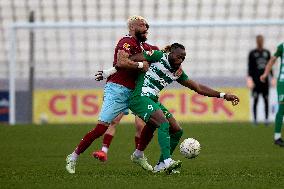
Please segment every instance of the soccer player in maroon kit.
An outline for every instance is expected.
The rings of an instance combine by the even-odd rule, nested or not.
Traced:
[[[76,163],[78,156],[86,150],[92,143],[96,139],[103,135],[107,130],[109,126],[115,118],[128,111],[129,102],[129,98],[132,92],[135,87],[135,82],[139,71],[147,71],[149,66],[147,62],[135,62],[129,61],[122,62],[117,60],[117,54],[118,50],[122,50],[126,52],[130,55],[140,53],[143,51],[147,51],[159,49],[157,47],[150,45],[146,43],[149,25],[143,17],[137,16],[132,16],[128,21],[129,35],[126,36],[120,39],[115,49],[114,58],[114,62],[113,64],[117,70],[116,72],[108,78],[104,91],[104,99],[99,118],[99,120],[95,128],[87,133],[80,142],[76,148],[72,153],[67,156],[66,161],[66,168],[69,173],[75,173],[75,169]],[[148,164],[146,157],[142,156],[139,160],[142,164],[144,169],[152,171],[152,166]],[[143,135],[147,135],[147,129],[143,129],[144,133]]]

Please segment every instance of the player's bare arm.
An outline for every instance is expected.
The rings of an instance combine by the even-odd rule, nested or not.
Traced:
[[[136,61],[137,57],[135,60],[136,55],[129,57],[129,54],[123,50],[118,50],[117,57],[117,63],[115,67],[112,67],[108,69],[98,71],[95,75],[95,80],[100,81],[107,78],[111,75],[117,72],[118,69],[122,69],[139,70],[146,72],[147,71],[149,67],[149,63],[144,58],[142,53],[137,54],[137,55],[141,55],[143,57],[137,60],[139,61]],[[133,57],[135,58],[132,58]]]
[[[144,53],[139,53],[132,55],[128,58],[133,61],[138,62],[146,61],[146,59],[144,55],[142,54]]]
[[[198,94],[210,97],[215,97],[219,98],[223,96],[221,95],[223,94],[219,92],[204,85],[198,83],[192,80],[187,80],[183,81],[180,81],[179,83],[184,86],[198,93]],[[229,94],[225,94],[223,97],[225,99],[228,101],[231,101],[233,106],[234,106],[238,104],[240,100],[239,99],[236,95]]]
[[[147,63],[146,59],[139,61],[133,61],[133,60],[129,58],[129,54],[126,52],[122,50],[118,50],[117,57],[117,61],[116,68],[122,68],[127,69],[140,70],[146,72],[148,70],[149,66],[148,61]]]
[[[270,59],[268,64],[266,65],[264,73],[260,76],[260,80],[263,82],[265,82],[265,80],[268,76],[272,69],[272,68],[275,63],[277,59],[277,58],[276,56],[272,56]]]

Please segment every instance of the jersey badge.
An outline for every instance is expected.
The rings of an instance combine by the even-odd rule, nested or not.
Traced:
[[[124,43],[123,46],[124,49],[126,50],[130,50],[130,45],[128,43]]]

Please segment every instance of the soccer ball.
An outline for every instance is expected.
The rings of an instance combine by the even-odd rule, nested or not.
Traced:
[[[196,139],[192,138],[188,138],[184,140],[180,145],[180,150],[181,154],[185,156],[185,157],[189,159],[197,157],[199,155],[201,147],[200,144]]]

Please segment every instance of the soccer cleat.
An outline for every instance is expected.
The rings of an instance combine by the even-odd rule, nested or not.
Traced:
[[[284,147],[284,141],[280,138],[274,141],[275,146],[276,145],[279,145],[280,147]]]
[[[66,159],[66,164],[67,162],[66,166],[66,170],[71,174],[74,174],[75,172],[76,160],[72,159],[71,154],[67,156]]]
[[[107,160],[107,153],[103,152],[105,151],[100,150],[98,151],[92,153],[94,154],[92,154],[94,158],[95,158],[101,161],[102,162],[108,161]]]
[[[165,172],[166,168],[166,166],[164,162],[160,162],[158,163],[157,163],[153,170],[153,173],[160,173]],[[175,169],[174,169],[170,172],[167,173],[170,174],[178,174],[181,172]]]
[[[155,166],[153,170],[153,173],[157,173],[164,172],[166,167],[164,163],[165,162],[158,162]]]
[[[145,156],[141,157],[136,157],[133,153],[131,156],[131,161],[137,164],[143,168],[145,170],[149,171],[153,171],[153,167],[147,162],[147,158]]]
[[[180,160],[174,161],[176,160],[171,160],[169,164],[167,165],[165,165],[165,172],[168,174],[172,174],[173,171],[181,167],[182,162]]]

